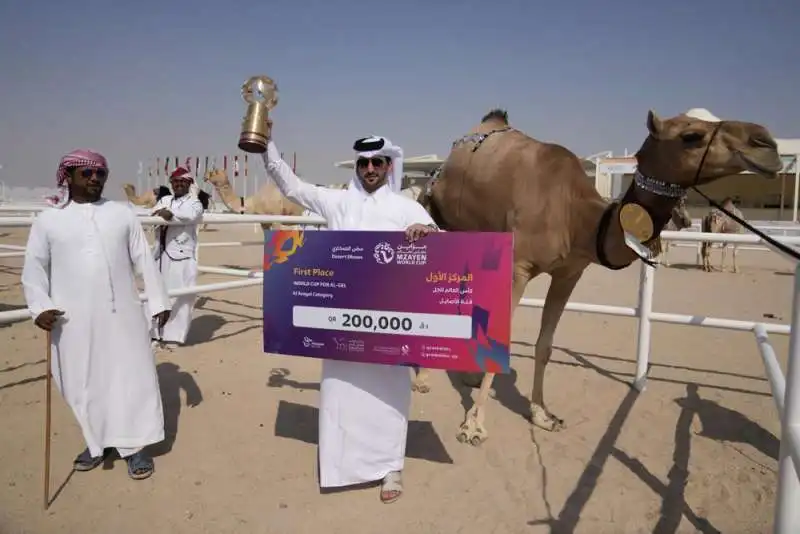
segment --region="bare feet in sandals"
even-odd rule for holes
[[[143,451],[139,451],[126,458],[128,469],[128,473],[131,478],[135,480],[142,480],[151,476],[154,471],[154,464],[152,458]]]
[[[380,495],[381,501],[385,504],[389,504],[394,502],[402,496],[403,488],[401,476],[401,472],[397,471],[392,471],[386,475],[382,482]]]

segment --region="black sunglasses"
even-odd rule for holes
[[[358,169],[365,169],[371,163],[374,168],[379,169],[386,165],[387,163],[386,159],[379,157],[374,157],[370,158],[357,158],[356,164]]]
[[[108,173],[106,169],[99,168],[99,169],[88,168],[84,168],[80,173],[82,177],[87,179],[94,175],[96,175],[100,179],[104,179],[107,177]]]

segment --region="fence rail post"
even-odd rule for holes
[[[651,342],[651,318],[654,284],[655,268],[642,261],[640,265],[640,282],[637,307],[638,324],[637,335],[637,355],[636,370],[633,385],[638,391],[645,391]]]
[[[800,263],[795,268],[794,289],[792,305],[791,329],[786,377],[786,388],[784,402],[784,412],[781,424],[781,442],[780,447],[778,485],[774,522],[774,534],[794,534],[800,532],[800,481],[790,448],[792,444],[789,434],[790,428],[800,426],[800,361],[798,352],[800,348],[797,335],[800,330]]]

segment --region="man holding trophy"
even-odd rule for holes
[[[401,475],[404,463],[411,392],[411,374],[407,367],[323,359],[322,365],[321,393],[319,415],[319,449],[320,487],[327,488],[381,481],[381,502],[391,503],[401,497],[403,489]],[[376,136],[358,139],[353,146],[356,153],[356,173],[346,190],[332,190],[302,181],[281,157],[280,152],[271,138],[272,124],[266,111],[278,101],[274,85],[268,78],[260,78],[259,91],[268,90],[271,104],[256,110],[251,102],[243,126],[240,147],[251,152],[261,152],[267,173],[286,197],[326,219],[329,230],[362,230],[385,231],[404,230],[412,242],[438,229],[422,205],[399,194],[402,180],[403,150],[385,138]],[[246,88],[253,78],[242,87],[247,102]]]

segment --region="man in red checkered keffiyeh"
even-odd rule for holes
[[[152,210],[152,214],[163,219],[183,223],[179,225],[162,225],[158,227],[157,238],[153,252],[159,270],[169,290],[176,290],[195,286],[198,271],[197,258],[198,247],[197,226],[201,221],[203,213],[203,203],[189,191],[194,180],[188,164],[176,168],[169,176],[173,194],[162,196]],[[157,344],[174,344],[181,345],[185,343],[192,319],[192,312],[197,295],[190,294],[177,297],[171,300],[171,315],[169,321],[160,327],[155,323],[151,329],[151,339]]]
[[[128,205],[102,198],[108,174],[108,163],[102,155],[88,150],[76,150],[62,157],[57,172],[59,194],[49,199],[57,209],[41,210],[30,227],[21,277],[27,307],[38,328],[50,332],[51,366],[53,381],[79,424],[86,447],[73,461],[75,471],[88,471],[101,465],[115,451],[127,463],[129,477],[138,480],[150,477],[154,471],[154,461],[145,448],[164,440],[164,415],[153,353],[148,340],[148,324],[144,312],[158,325],[165,325],[170,316],[170,302],[164,282],[155,264],[141,223]],[[137,286],[137,273],[141,274],[147,303],[144,310]]]
[[[77,149],[62,157],[57,172],[57,182],[58,192],[52,196],[45,197],[48,202],[55,207],[62,208],[69,202],[71,196],[70,183],[76,178],[75,173],[80,169],[81,175],[78,179],[85,179],[86,185],[82,181],[76,188],[89,195],[99,198],[102,193],[104,184],[109,172],[107,160],[102,154],[86,149]],[[87,183],[94,173],[100,183]]]

